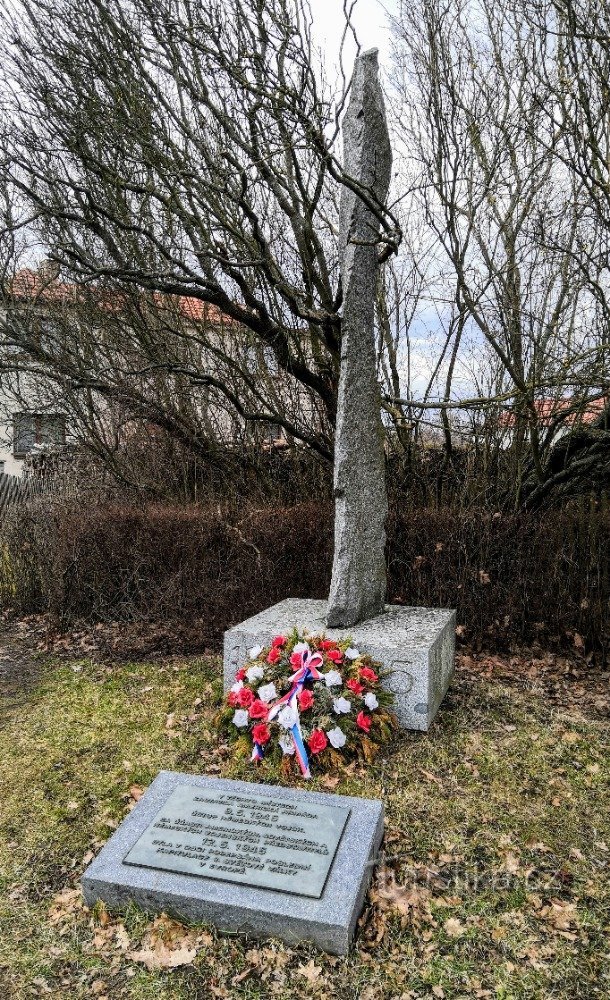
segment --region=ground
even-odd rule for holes
[[[337,959],[306,945],[290,949],[276,942],[217,935],[212,928],[184,928],[166,918],[150,919],[135,910],[119,915],[84,908],[78,882],[84,868],[160,768],[235,777],[258,776],[246,762],[235,763],[215,732],[214,717],[220,695],[220,661],[212,656],[129,663],[66,654],[31,653],[26,630],[4,627],[0,640],[2,806],[0,820],[0,997],[4,1000],[38,997],[152,1000],[319,997],[391,1000],[395,998],[610,998],[610,820],[608,678],[576,657],[459,655],[455,683],[429,734],[404,733],[373,764],[314,782],[314,787],[384,799],[387,818],[383,860],[369,895],[351,956]]]

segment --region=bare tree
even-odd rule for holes
[[[9,338],[38,365],[54,363],[56,375],[74,390],[120,398],[128,377],[133,388],[124,401],[150,411],[150,382],[161,373],[215,395],[216,402],[247,423],[276,421],[291,435],[330,457],[336,402],[341,296],[336,256],[338,193],[343,183],[356,189],[381,221],[380,261],[396,248],[400,235],[395,218],[342,170],[337,152],[339,123],[348,85],[334,98],[325,84],[311,38],[311,17],[305,0],[77,0],[20,0],[1,15],[5,81],[3,183],[25,206],[19,224],[34,232],[70,281],[94,286],[108,297],[111,288],[191,298],[211,306],[226,319],[221,340],[207,326],[173,322],[170,336],[161,336],[162,325],[136,317],[135,331],[122,346],[116,336],[96,345],[78,332],[54,355],[34,351],[24,324],[13,324]],[[273,393],[273,384],[261,376],[267,364],[253,371],[251,347],[300,388],[291,405]],[[158,419],[175,428],[182,421],[160,401]],[[247,331],[244,351],[238,348],[236,330]]]
[[[420,399],[423,408],[436,407],[441,416],[447,451],[452,449],[447,413],[453,408],[494,407],[497,420],[502,409],[510,405],[513,496],[517,505],[542,489],[553,474],[548,463],[559,424],[585,408],[588,403],[608,390],[608,381],[602,376],[607,344],[595,314],[595,299],[577,253],[586,231],[595,242],[596,234],[587,227],[588,188],[582,176],[564,166],[565,136],[553,113],[555,91],[537,65],[551,66],[556,56],[551,35],[531,19],[522,3],[423,0],[402,5],[395,23],[395,82],[399,97],[397,116],[408,158],[420,172],[419,199],[421,211],[444,253],[445,265],[439,269],[450,305],[444,311],[447,350],[441,369],[443,379],[436,400]],[[452,386],[465,339],[478,346],[479,356],[494,358],[495,384],[485,397],[466,400],[453,397]],[[557,403],[556,420],[548,422],[548,401]]]

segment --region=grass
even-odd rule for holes
[[[327,996],[368,1000],[423,997],[587,998],[610,997],[610,885],[610,805],[608,723],[566,710],[551,709],[543,697],[487,680],[458,679],[429,734],[404,733],[372,766],[341,775],[336,792],[383,798],[387,817],[384,859],[366,905],[354,949],[348,959],[326,956],[307,944],[296,948],[216,934],[213,929],[185,931],[170,922],[154,922],[134,909],[118,916],[83,908],[77,889],[82,870],[160,768],[253,778],[248,762],[234,762],[216,739],[213,720],[219,697],[219,664],[213,658],[145,664],[99,665],[89,661],[43,662],[41,677],[25,698],[7,706],[6,723],[0,734],[0,997],[4,1000],[38,997],[158,1000]],[[155,937],[189,942],[197,952],[191,965],[152,971],[131,955],[144,952]]]

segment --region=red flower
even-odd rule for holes
[[[259,719],[263,720],[267,718],[268,712],[268,707],[261,699],[256,699],[249,705],[249,714],[252,719]]]
[[[237,695],[237,700],[240,707],[245,708],[249,708],[255,699],[254,693],[249,687],[244,687],[240,689]]]
[[[364,690],[364,685],[358,681],[353,679],[348,681],[346,686],[356,695],[360,695]]]
[[[236,707],[239,703],[238,696],[238,692],[231,691],[228,695],[227,701],[230,707]]]
[[[252,728],[252,737],[255,743],[262,745],[268,742],[271,735],[268,726],[264,724],[258,724]]]
[[[332,649],[327,652],[327,656],[333,663],[338,664],[342,662],[343,658],[343,653],[338,649]]]
[[[298,696],[298,701],[299,707],[301,711],[305,711],[313,706],[314,702],[314,697],[311,691],[307,689],[303,689]]]
[[[235,678],[237,681],[241,681],[245,680],[246,676],[247,676],[245,668],[242,668],[236,673]]]
[[[286,637],[282,636],[277,636],[272,639],[272,648],[280,648],[285,645],[286,641]]]
[[[281,653],[277,647],[272,647],[267,657],[267,662],[271,664],[277,663],[281,658]]]
[[[371,726],[372,721],[370,716],[367,715],[361,710],[357,717],[356,722],[357,726],[361,728],[365,733],[369,733]]]
[[[291,665],[296,668],[300,668],[302,665],[302,653],[291,653],[290,661]]]
[[[334,649],[337,647],[337,642],[333,640],[327,640],[322,640],[319,646],[320,649],[326,651]]]
[[[319,729],[317,729],[312,732],[308,744],[313,755],[321,752],[327,747],[328,743],[327,737],[323,731]]]
[[[379,678],[377,674],[371,669],[367,667],[360,668],[359,674],[361,678],[372,683],[377,682]]]

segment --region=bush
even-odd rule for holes
[[[326,597],[332,558],[332,507],[328,504],[309,503],[241,513],[195,506],[84,504],[41,497],[11,511],[3,526],[3,541],[8,557],[0,562],[0,587],[20,613],[50,611],[65,623],[82,617],[94,620],[199,622],[202,645],[219,646],[224,629],[280,599],[293,596]],[[542,518],[524,514],[505,515],[445,510],[393,511],[388,522],[389,599],[404,604],[457,607],[460,631],[468,641],[479,645],[539,640],[550,647],[573,643],[605,652],[608,644],[610,512],[594,503],[547,514]]]

